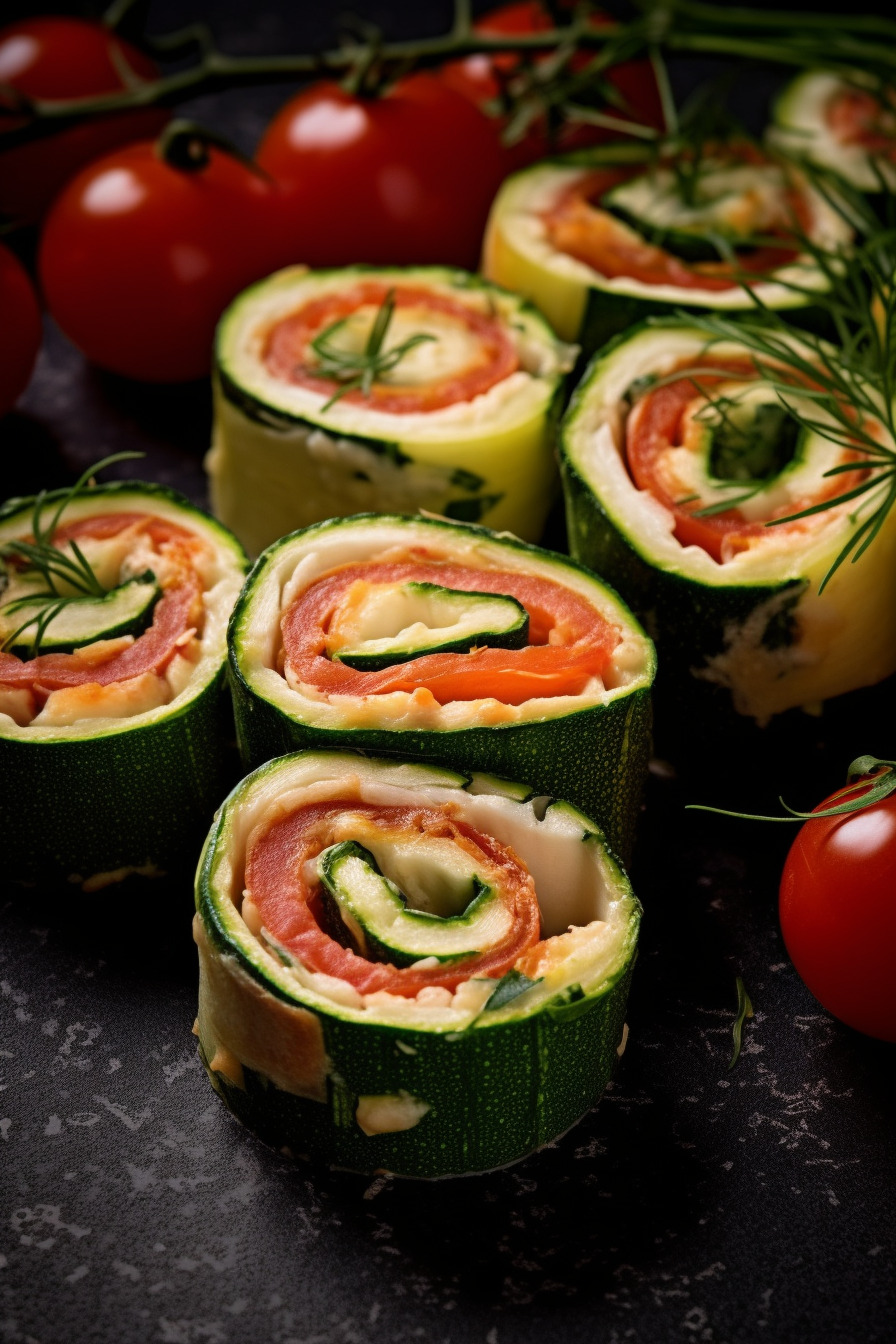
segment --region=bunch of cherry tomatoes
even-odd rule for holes
[[[288,103],[268,127],[251,161],[178,127],[166,133],[167,111],[153,107],[104,116],[3,152],[0,133],[0,212],[17,221],[44,218],[39,255],[40,283],[47,306],[62,329],[93,362],[120,374],[147,381],[184,381],[207,373],[215,324],[226,304],[246,285],[285,265],[442,263],[476,269],[486,216],[496,188],[507,172],[543,157],[549,148],[544,124],[534,124],[522,141],[507,149],[500,140],[504,121],[481,110],[517,58],[511,54],[472,57],[402,79],[379,98],[360,97],[331,82],[315,83]],[[0,30],[0,83],[24,99],[85,99],[123,89],[126,70],[142,81],[159,77],[155,63],[102,24],[71,18],[36,18]],[[12,309],[18,355],[3,363],[0,413],[20,394],[36,349],[35,302],[22,271],[4,254],[4,308]],[[634,115],[656,124],[660,116],[655,81],[646,61],[618,67],[612,74]],[[535,32],[553,24],[536,0],[525,0],[488,15],[482,28],[497,33]],[[560,140],[562,149],[607,138],[600,129],[581,128]],[[5,127],[20,124],[7,114]]]

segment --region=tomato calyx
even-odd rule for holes
[[[229,155],[267,182],[271,181],[270,175],[249,156],[245,154],[227,138],[189,119],[177,118],[168,123],[155,141],[155,151],[159,158],[169,166],[184,172],[202,172],[211,162],[211,151],[214,147]]]

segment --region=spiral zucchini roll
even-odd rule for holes
[[[650,315],[666,315],[684,308],[752,311],[757,300],[774,309],[803,310],[812,302],[804,291],[824,291],[830,284],[818,266],[800,250],[798,235],[807,236],[815,247],[835,249],[850,241],[851,230],[834,208],[792,173],[747,146],[722,146],[689,174],[687,161],[650,163],[626,145],[541,164],[508,178],[495,199],[486,234],[483,265],[485,276],[529,298],[565,340],[577,341],[587,354],[599,349],[608,339]]]
[[[859,190],[874,195],[891,192],[896,188],[896,122],[894,118],[896,95],[892,89],[884,91],[869,76],[856,72],[848,79],[829,71],[809,70],[796,77],[779,96],[774,107],[774,124],[769,137],[774,144],[837,175]]]
[[[595,825],[566,802],[537,807],[523,786],[406,761],[367,759],[347,753],[306,752],[270,761],[241,783],[224,804],[209,836],[197,876],[195,934],[200,957],[199,1044],[212,1084],[238,1118],[278,1148],[350,1169],[430,1178],[486,1170],[517,1160],[564,1132],[600,1098],[624,1040],[624,1014],[641,910]]]
[[[225,785],[226,697],[226,625],[245,572],[245,555],[233,536],[183,498],[157,484],[117,483],[92,487],[65,503],[56,525],[35,559],[34,539],[66,499],[66,491],[50,493],[36,509],[34,500],[12,500],[0,514],[0,541],[6,556],[6,582],[0,603],[0,823],[4,838],[6,872],[17,880],[68,879],[93,889],[137,871],[150,875],[191,857]]]
[[[244,292],[225,314],[218,331],[214,438],[208,461],[214,510],[254,554],[289,531],[328,518],[372,509],[412,513],[424,509],[463,521],[481,522],[537,541],[557,484],[553,445],[556,408],[569,353],[534,310],[522,300],[465,273],[433,267],[408,270],[351,269],[313,272],[294,267]]]
[[[789,522],[790,516],[852,490],[870,478],[866,456],[824,434],[826,422],[840,436],[808,380],[803,386],[770,362],[760,367],[748,349],[734,342],[715,342],[682,324],[647,326],[617,341],[594,362],[573,400],[562,431],[561,460],[572,553],[612,581],[655,634],[665,685],[697,691],[713,686],[736,712],[764,723],[774,714],[877,682],[896,669],[896,512],[889,512],[877,537],[854,562],[841,564],[822,588],[822,582],[870,509],[882,502],[879,490]],[[808,430],[792,411],[800,411],[820,427]],[[863,426],[887,444],[880,423]]]
[[[649,747],[650,689],[654,672],[653,646],[611,589],[564,557],[473,527],[436,521],[365,515],[318,525],[275,543],[257,562],[235,609],[230,632],[232,681],[240,747],[247,766],[300,747],[350,747],[426,758],[456,768],[524,778],[537,792],[569,798],[597,821],[623,857],[629,852]]]

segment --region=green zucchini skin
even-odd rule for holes
[[[238,748],[247,768],[296,750],[357,750],[381,756],[402,756],[459,770],[525,779],[536,793],[567,798],[601,826],[615,852],[627,861],[631,854],[644,779],[650,755],[652,714],[649,688],[641,688],[608,705],[590,707],[558,719],[528,724],[491,725],[451,731],[363,729],[330,730],[303,724],[260,698],[249,686],[231,654],[231,675]]]
[[[307,1008],[319,1022],[328,1068],[325,1093],[318,1100],[288,1092],[244,1065],[241,1086],[213,1067],[200,1027],[199,1053],[213,1087],[237,1119],[266,1142],[291,1156],[369,1174],[382,1171],[408,1177],[432,1179],[483,1172],[514,1163],[565,1132],[596,1104],[613,1074],[624,1033],[625,1010],[636,953],[640,908],[624,874],[591,827],[587,839],[604,852],[616,897],[625,896],[626,928],[608,975],[584,995],[565,990],[528,1011],[488,1023],[484,1013],[462,1031],[363,1021],[363,1014],[305,999],[299,989],[289,994],[248,951],[236,928],[240,922],[216,874],[227,851],[231,812],[254,783],[270,772],[286,770],[305,752],[267,763],[236,786],[216,817],[196,875],[196,910],[208,956],[234,966],[271,999]],[[402,1093],[426,1100],[430,1110],[408,1130],[368,1135],[360,1129],[354,1116],[359,1097]],[[374,769],[389,764],[371,760]]]
[[[83,882],[98,874],[124,874],[123,870],[143,871],[148,875],[192,865],[210,817],[236,771],[226,744],[232,734],[224,666],[193,702],[157,723],[95,738],[35,743],[4,739],[0,743],[0,830],[5,838],[5,867],[13,881],[28,884],[58,880]]]
[[[526,781],[536,793],[567,798],[601,826],[612,848],[626,861],[630,857],[651,746],[652,707],[650,689],[656,669],[652,649],[648,653],[643,682],[608,702],[539,721],[495,724],[456,729],[326,728],[303,721],[297,713],[290,715],[263,695],[246,674],[241,655],[242,628],[255,585],[279,548],[301,538],[313,538],[316,527],[294,533],[268,549],[253,566],[231,618],[229,636],[230,672],[238,745],[244,765],[250,769],[275,756],[298,750],[358,750],[379,755],[402,755],[460,770]],[[424,526],[437,535],[485,536],[514,552],[556,562],[561,580],[563,567],[584,574],[617,601],[614,591],[572,560],[506,536],[495,538],[484,529],[428,520]],[[345,525],[382,521],[420,525],[420,521],[359,514]],[[332,522],[318,525],[325,529],[339,524]],[[634,629],[642,633],[625,608]]]
[[[117,728],[91,726],[91,722],[56,729],[52,736],[37,740],[0,728],[0,832],[4,837],[4,870],[12,880],[23,884],[69,882],[100,886],[135,871],[150,875],[193,865],[210,817],[236,771],[231,746],[233,727],[227,687],[225,642],[222,638],[217,666],[181,705],[126,720]],[[156,501],[176,510],[183,526],[193,523],[225,551],[236,574],[245,573],[247,559],[235,537],[184,497],[159,484],[121,481],[93,487],[88,497],[100,513],[142,504],[150,513]],[[0,525],[29,507],[33,501],[15,499],[0,509]],[[47,505],[64,497],[65,490],[47,493]]]
[[[225,1075],[208,1071],[214,1088],[236,1118],[270,1146],[313,1161],[364,1173],[386,1172],[429,1180],[485,1172],[520,1161],[567,1131],[596,1105],[613,1075],[617,1047],[622,1036],[631,975],[631,967],[578,1015],[565,1020],[547,1010],[532,1019],[462,1034],[453,1042],[426,1032],[381,1028],[385,1038],[373,1049],[337,1017],[323,1019],[327,1055],[339,1062],[339,1081],[330,1080],[326,1104],[291,1095],[250,1070],[244,1070],[245,1088],[236,1087]],[[358,1096],[403,1090],[428,1099],[432,1108],[414,1128],[398,1134],[364,1135],[353,1121]],[[399,1048],[398,1041],[416,1051],[412,1057]]]

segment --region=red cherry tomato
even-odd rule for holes
[[[362,262],[378,264],[442,263],[474,268],[478,262],[482,234],[493,195],[505,171],[496,126],[468,100],[425,72],[401,81],[385,96],[375,99],[357,98],[331,82],[313,85],[288,103],[270,125],[257,152],[257,162],[288,190],[288,210],[295,236],[293,260],[323,266]]]
[[[231,156],[212,147],[205,167],[189,170],[171,166],[150,142],[123,148],[86,169],[64,189],[46,220],[40,252],[40,275],[48,307],[65,333],[92,361],[110,370],[144,381],[184,381],[208,371],[215,325],[223,309],[242,288],[276,268],[277,259],[271,238],[270,213],[276,192],[265,179]]]
[[[780,920],[787,949],[801,978],[824,1007],[839,1019],[867,1035],[896,1042],[896,793],[855,812],[805,822],[786,860],[780,888]],[[842,793],[826,800],[819,809],[844,801]]]
[[[0,367],[0,416],[5,415],[27,386],[40,346],[42,331],[41,316],[36,294],[26,271],[12,252],[0,244]]]
[[[0,84],[30,99],[52,102],[114,93],[125,87],[122,65],[144,81],[156,79],[159,71],[152,61],[100,23],[75,18],[49,17],[22,20],[0,30]],[[147,107],[103,117],[64,129],[50,136],[3,151],[3,131],[22,125],[24,118],[5,116],[0,124],[0,212],[22,221],[40,218],[58,191],[79,169],[117,146],[156,134],[169,118],[166,110]],[[13,99],[7,94],[0,103],[8,107]]]
[[[548,135],[544,119],[532,123],[522,139],[505,148],[506,171],[515,171],[547,156],[605,142],[618,137],[618,132],[584,123],[566,122],[553,140]],[[439,76],[454,89],[481,106],[499,95],[502,85],[518,66],[520,57],[512,51],[493,55],[477,53],[458,61],[447,62]],[[607,78],[625,99],[626,111],[611,106],[604,109],[608,114],[657,128],[662,126],[662,108],[655,77],[649,61],[639,60],[621,63],[607,71]],[[550,30],[554,25],[553,19],[537,0],[521,0],[490,12],[474,25],[475,31],[489,35],[522,35]],[[572,72],[581,71],[597,51],[588,49],[574,54],[569,67]],[[597,30],[607,19],[595,13],[590,20]]]

